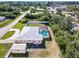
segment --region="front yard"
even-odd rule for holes
[[[0,58],[2,58],[7,54],[9,50],[12,45],[13,44],[7,43],[9,44],[4,43],[6,44],[0,44]]]
[[[10,24],[13,20],[11,19],[7,19],[5,20],[0,22],[0,28],[4,27]]]
[[[14,31],[10,31],[6,33],[1,39],[5,40],[6,39],[10,37],[14,34]]]
[[[14,26],[13,28],[18,29],[22,30],[21,29],[27,24],[25,23],[24,23],[21,21],[25,19],[25,18],[23,19]]]

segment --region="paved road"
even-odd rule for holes
[[[20,21],[27,13],[30,13],[30,10],[29,10],[25,12],[24,12],[21,16],[16,19],[15,20],[15,21],[10,24],[9,25],[5,27],[0,29],[0,38],[4,36],[8,31]]]

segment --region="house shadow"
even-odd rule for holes
[[[36,49],[40,49],[38,48],[42,49],[46,48],[45,44],[45,40],[42,40],[44,41],[40,44],[37,44],[27,43],[27,49],[35,48]]]
[[[9,58],[18,58],[18,57],[22,58],[29,57],[29,52],[25,52],[27,53],[10,53]]]
[[[52,41],[52,39],[50,34],[49,32],[49,37],[44,39],[46,41]]]

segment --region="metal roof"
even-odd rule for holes
[[[37,26],[35,27],[25,26],[22,30],[18,38],[18,39],[15,40],[43,40],[43,38],[42,34],[39,34],[39,29],[41,29]]]
[[[13,44],[11,48],[12,49],[26,49],[26,44]]]

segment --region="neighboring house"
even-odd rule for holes
[[[6,19],[5,17],[0,16],[0,21],[2,21]]]
[[[47,10],[53,12],[53,13],[57,13],[58,10],[62,10],[66,9],[66,6],[64,5],[59,5],[55,6],[47,7]]]
[[[37,7],[37,10],[41,11],[45,11],[43,10],[45,9]]]
[[[68,16],[72,16],[76,17],[78,16],[74,13],[76,12],[63,12],[61,13]]]
[[[54,12],[55,9],[52,7],[47,7],[47,10],[51,12]]]
[[[76,17],[78,16],[74,13],[76,12],[71,12],[73,13],[68,13],[68,15]]]
[[[72,22],[73,26],[72,30],[79,30],[79,24],[75,22]]]
[[[67,8],[66,5],[60,5],[53,7],[56,9],[63,10]]]

